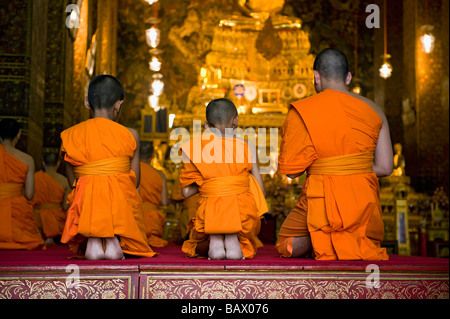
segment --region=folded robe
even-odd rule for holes
[[[35,173],[35,194],[32,202],[34,209],[34,213],[40,222],[43,234],[48,238],[51,238],[57,236],[62,235],[66,219],[66,213],[63,209],[62,206],[65,194],[64,188],[52,177],[44,171],[39,171]]]
[[[165,217],[162,211],[158,207],[161,202],[161,195],[163,187],[163,181],[159,173],[151,166],[145,163],[141,162],[140,167],[141,176],[140,181],[140,193],[143,203],[143,212],[147,239],[150,246],[157,247],[163,247],[168,245],[168,241],[162,239],[164,233]]]
[[[0,145],[0,249],[25,249],[29,250],[36,249],[45,249],[45,244],[33,217],[33,207],[27,199],[23,195],[23,189],[28,168],[28,166],[19,159],[8,153],[3,145]]]

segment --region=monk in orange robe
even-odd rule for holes
[[[164,173],[153,168],[150,164],[154,148],[152,142],[142,141],[140,144],[140,164],[141,176],[139,189],[143,204],[143,212],[148,243],[150,246],[157,247],[163,247],[168,245],[168,241],[163,239],[165,220],[165,216],[162,211],[158,208],[160,205],[167,206],[168,202],[167,182]]]
[[[123,126],[117,123],[125,93],[122,85],[118,79],[109,75],[99,75],[91,81],[85,105],[91,112],[92,118],[61,132],[61,155],[68,164],[66,173],[70,185],[76,186],[68,198],[71,205],[67,212],[67,218],[61,242],[68,243],[74,253],[78,255],[83,254],[89,260],[105,259],[124,259],[124,253],[131,255],[150,257],[155,255],[147,242],[142,211],[142,202],[137,189],[140,181],[139,136],[135,130]]]
[[[304,182],[297,204],[287,217],[280,229],[276,247],[282,257],[303,257],[311,251],[316,260],[387,260],[388,256],[385,249],[380,247],[384,234],[377,176],[388,176],[393,170],[393,155],[388,123],[384,114],[378,106],[370,100],[347,91],[351,78],[346,57],[342,52],[336,49],[326,49],[317,56],[314,65],[315,88],[318,94],[292,104],[281,132],[282,138],[278,163],[278,173],[294,178],[306,171],[307,177]]]
[[[60,162],[57,154],[51,153],[44,154],[43,169],[35,173],[35,195],[32,201],[34,208],[34,215],[38,225],[46,240],[46,245],[55,244],[54,238],[58,238],[62,235],[66,219],[66,212],[69,207],[67,201],[67,197],[71,190],[66,177],[57,172]]]
[[[260,228],[260,217],[268,211],[267,204],[264,197],[264,188],[256,158],[256,152],[251,150],[246,141],[234,137],[234,132],[238,123],[238,114],[236,108],[232,102],[226,99],[218,99],[210,102],[206,109],[206,127],[210,134],[208,139],[196,137],[182,146],[184,167],[179,178],[183,197],[189,197],[199,192],[198,208],[189,239],[183,243],[182,250],[190,257],[207,254],[210,259],[233,259],[252,258],[256,255],[257,246],[259,242],[257,238]]]
[[[197,193],[192,196],[187,198],[182,195],[180,181],[178,176],[175,180],[171,193],[171,199],[176,202],[180,203],[178,223],[177,222],[176,231],[173,232],[178,235],[175,239],[175,242],[181,244],[188,239],[190,231],[190,221],[194,219],[196,215],[197,209],[197,204],[199,197],[199,193]]]
[[[29,201],[34,197],[34,161],[31,156],[15,148],[21,134],[19,125],[17,121],[13,119],[4,119],[0,121],[0,233],[0,249],[46,249],[45,244],[33,217],[33,207]]]

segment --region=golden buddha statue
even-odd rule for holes
[[[284,4],[284,0],[236,0],[237,7],[243,14],[233,14],[225,16],[215,28],[211,49],[206,56],[205,62],[199,69],[198,83],[191,88],[188,97],[186,112],[182,118],[177,116],[175,126],[184,123],[188,117],[202,118],[205,107],[212,98],[226,97],[234,102],[240,115],[240,125],[245,126],[281,126],[291,103],[314,93],[312,64],[315,58],[310,53],[310,44],[308,34],[302,29],[301,20],[296,17],[291,17],[279,14]]]
[[[399,142],[394,145],[394,153],[395,151],[394,160],[394,166],[393,173],[391,173],[395,176],[405,176],[405,167],[406,167],[404,155],[402,153],[402,146]]]

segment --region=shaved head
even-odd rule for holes
[[[206,119],[208,123],[214,127],[220,125],[226,125],[230,123],[238,114],[237,110],[234,104],[229,100],[225,98],[222,98],[213,100],[207,105],[206,110]]]
[[[55,153],[48,153],[44,154],[44,161],[46,165],[51,166],[56,166],[58,162],[59,158],[57,154]]]
[[[329,48],[320,52],[315,59],[313,69],[318,72],[324,78],[328,80],[333,80],[339,82],[345,82],[348,72],[349,72],[347,59],[344,53],[337,49],[333,48]]]
[[[141,141],[140,144],[140,158],[145,160],[150,158],[152,155],[154,151],[154,147],[152,142],[146,141]]]

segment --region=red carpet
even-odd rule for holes
[[[226,260],[214,261],[203,258],[186,258],[181,250],[181,246],[171,245],[164,248],[154,248],[160,255],[153,258],[133,258],[117,261],[91,261],[69,258],[73,256],[66,246],[50,246],[44,251],[0,251],[0,298],[12,299],[47,298],[81,299],[86,298],[122,298],[135,299],[142,298],[223,299],[327,299],[334,298],[357,299],[449,299],[449,259],[391,255],[389,261],[317,261],[309,259],[279,258],[273,245],[267,245],[259,249],[255,258],[240,261]],[[373,263],[379,271],[379,287],[369,287],[367,281],[373,272],[365,267]],[[67,265],[78,267],[80,280],[78,286],[72,287],[69,282],[73,269]]]
[[[205,258],[189,258],[184,255],[181,250],[181,246],[172,244],[163,248],[152,248],[157,252],[161,254],[153,258],[130,258],[123,260],[112,260],[92,261],[70,258],[72,254],[65,245],[48,246],[47,250],[35,250],[31,251],[17,250],[0,250],[0,267],[35,266],[61,266],[70,264],[89,265],[103,265],[107,266],[116,265],[126,265],[169,266],[179,268],[183,268],[187,265],[194,267],[201,266],[208,266],[220,268],[239,267],[247,268],[270,267],[282,267],[288,269],[295,268],[308,269],[306,268],[319,269],[325,269],[329,268],[338,269],[365,269],[368,264],[377,264],[380,268],[399,269],[412,269],[417,270],[423,268],[428,269],[432,268],[436,270],[448,270],[449,264],[449,259],[425,257],[390,255],[390,261],[317,261],[310,259],[286,258],[280,258],[277,253],[273,245],[266,244],[264,247],[259,249],[255,258],[240,261],[230,260],[209,260]]]

